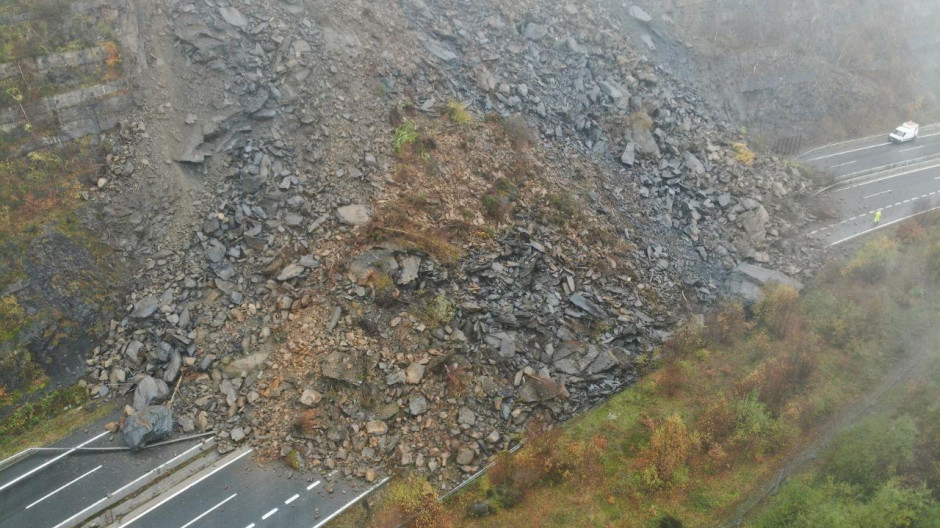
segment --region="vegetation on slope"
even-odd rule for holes
[[[902,374],[923,371],[919,364],[937,363],[936,328],[940,282],[940,229],[935,218],[901,225],[891,236],[873,239],[846,261],[832,263],[819,273],[816,283],[802,296],[787,288],[768,291],[765,300],[749,311],[730,303],[706,319],[704,326],[687,325],[662,349],[662,366],[642,381],[564,428],[533,427],[526,446],[514,455],[500,454],[493,469],[468,489],[439,508],[433,492],[414,476],[400,481],[371,514],[354,514],[342,522],[386,528],[415,517],[406,526],[472,526],[501,527],[524,526],[675,527],[720,526],[733,517],[741,504],[772,482],[796,453],[831,434],[834,425],[868,393],[881,385],[896,383],[912,402],[900,412],[867,420],[840,435],[817,475],[797,479],[753,522],[755,526],[935,526],[940,484],[936,381],[912,383]],[[418,502],[436,511],[432,517],[422,514]]]

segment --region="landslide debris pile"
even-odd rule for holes
[[[173,408],[181,430],[216,430],[223,452],[247,442],[297,468],[328,468],[369,480],[395,468],[418,468],[444,483],[458,480],[508,445],[529,419],[542,413],[562,421],[632,381],[680,319],[717,300],[724,276],[740,262],[759,262],[799,276],[813,266],[813,251],[796,233],[806,217],[798,203],[813,187],[798,170],[775,158],[755,155],[693,94],[628,44],[610,13],[589,2],[404,2],[363,5],[348,2],[291,0],[225,4],[178,2],[151,15],[166,26],[148,45],[172,51],[151,62],[177,61],[187,96],[170,101],[157,89],[124,129],[114,160],[116,195],[146,176],[120,168],[147,162],[184,166],[199,183],[182,210],[156,217],[191,214],[188,236],[146,254],[124,317],[111,323],[109,337],[89,361],[96,384],[134,392],[137,409],[165,400],[178,387]],[[156,154],[162,130],[179,130],[173,160]],[[128,231],[124,254],[139,253],[133,237],[149,237],[153,229]]]

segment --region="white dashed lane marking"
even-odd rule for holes
[[[270,517],[276,513],[277,513],[278,509],[279,508],[275,508],[262,515],[261,519],[264,520],[268,519]]]
[[[889,190],[884,191],[870,195],[863,197],[863,199],[868,199],[885,194],[890,193],[893,191],[889,189]]]
[[[833,165],[829,168],[836,168],[845,166],[857,163],[857,160],[852,160],[854,161],[851,161],[834,165]]]
[[[813,235],[858,220],[858,219],[868,217],[875,214],[878,209],[875,209],[863,214],[857,215],[827,226],[821,227],[809,232],[809,235]],[[919,199],[923,199],[932,196],[937,195],[939,191],[934,191],[925,194],[879,208],[880,210],[884,211]]]
[[[194,486],[198,485],[199,483],[215,474],[231,464],[239,460],[253,451],[253,449],[248,449],[234,458],[217,467],[207,474],[192,482],[168,496],[156,504],[150,507],[143,512],[128,521],[121,524],[121,528],[123,528],[133,523],[139,519],[147,515],[167,502],[173,499],[177,496],[187,491]]]

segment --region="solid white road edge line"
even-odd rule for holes
[[[90,505],[84,509],[68,518],[52,528],[61,528],[69,523],[76,518],[90,510],[94,508],[107,499],[103,498]]]
[[[314,526],[313,528],[320,528],[355,504],[364,497],[366,496],[376,489],[380,487],[390,480],[390,477],[386,477],[381,481],[361,494],[333,513]]]
[[[78,449],[87,445],[109,434],[111,434],[106,431],[98,435],[59,455],[35,468],[5,484],[0,487],[0,492],[7,488],[61,459],[65,457]]]
[[[932,165],[912,170],[889,176],[882,178],[854,184],[832,191],[833,193],[842,192],[855,188],[903,176],[937,168],[940,164]]]
[[[187,528],[201,519],[216,509],[220,507],[237,496],[237,493],[230,496],[203,513],[193,519],[180,528]]]
[[[85,473],[53,491],[32,503],[28,505],[25,509],[29,509],[45,500],[68,487],[100,469],[104,465],[100,465]]]
[[[900,150],[899,152],[903,153],[905,152],[922,149],[923,147],[924,149],[925,145],[921,145],[921,146],[914,147]]]
[[[275,508],[262,515],[261,520],[265,520],[275,514],[278,510],[278,508]]]
[[[810,162],[825,159],[842,155],[885,146],[892,145],[890,141],[889,142],[863,147],[831,154],[807,159],[804,161]],[[923,138],[932,137],[940,135],[940,132],[918,136],[918,138]],[[871,138],[864,138],[867,139],[871,139],[878,136],[874,136]]]
[[[880,137],[884,137],[884,133],[882,133],[860,138],[832,143],[813,148],[808,151],[803,153],[801,156],[805,156],[817,151],[832,147],[864,141]],[[939,126],[940,126],[940,123],[932,123],[934,124],[922,125],[920,130],[925,130]],[[924,138],[929,136],[920,136]]]
[[[123,528],[129,525],[148,514],[157,508],[196,485],[220,471],[229,465],[237,461],[253,451],[253,449],[248,449],[233,459],[193,482],[167,497],[130,520],[121,524],[119,528]]]
[[[817,161],[843,155],[870,149],[889,145],[893,144],[890,141],[885,143],[881,143],[874,145],[859,148],[827,155],[812,158],[805,160],[808,162]]]
[[[158,471],[163,468],[192,451],[201,447],[203,443],[199,442],[194,446],[173,458],[142,475],[136,479],[107,495],[108,497],[112,497],[118,494],[125,489],[131,486],[137,482],[153,473]]]
[[[853,235],[832,243],[830,247],[834,246],[853,239],[866,234],[903,221],[936,210],[940,209],[940,205],[930,209],[913,214],[878,226],[860,233]]]

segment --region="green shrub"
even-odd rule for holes
[[[896,479],[884,484],[868,501],[849,485],[830,481],[818,484],[801,481],[790,482],[782,490],[771,507],[760,516],[752,526],[756,528],[819,528],[823,527],[856,528],[897,528],[910,527],[919,521],[931,522],[928,518],[930,502],[928,492],[923,489],[904,488]]]
[[[36,401],[25,404],[0,422],[0,437],[13,436],[23,433],[32,427],[44,421],[54,415],[84,402],[87,397],[86,389],[76,385],[69,387],[58,389]]]
[[[753,390],[735,403],[735,428],[732,438],[736,443],[749,448],[758,453],[769,452],[775,449],[783,438],[784,428],[781,422],[774,418],[759,398],[759,390]]]
[[[396,128],[395,132],[394,143],[395,152],[399,154],[406,145],[412,145],[418,140],[417,124],[413,121],[406,121]]]
[[[935,283],[940,284],[940,242],[932,246],[928,252],[926,257],[927,269],[928,273]]]
[[[0,297],[0,343],[14,340],[25,322],[25,313],[18,303],[14,296]]]
[[[917,428],[913,419],[905,415],[894,420],[879,416],[864,421],[841,434],[826,461],[826,470],[835,480],[857,486],[865,493],[873,493],[884,483],[910,467],[914,459],[914,449],[918,434]]]
[[[473,116],[468,112],[466,104],[455,101],[451,101],[447,106],[447,115],[453,123],[460,125],[465,125],[473,122]]]
[[[869,284],[879,282],[885,278],[894,265],[898,250],[898,246],[896,242],[885,237],[879,237],[869,242],[858,251],[855,256],[843,270],[843,275],[858,277]]]

